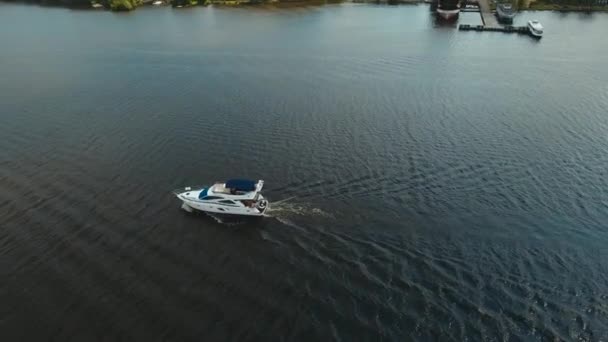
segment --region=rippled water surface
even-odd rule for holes
[[[436,25],[428,6],[337,5],[283,9],[269,8],[143,8],[127,15],[0,3],[0,341],[32,340],[85,341],[95,338],[154,341],[275,340],[393,340],[608,340],[608,40],[608,14],[520,13],[516,25],[537,17],[547,29],[544,39],[498,33],[458,32],[454,27]],[[170,193],[171,189],[230,177],[265,179],[267,196],[273,202],[270,216],[259,221],[221,220],[185,213]],[[466,13],[459,22],[478,24],[478,14]]]

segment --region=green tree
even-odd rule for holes
[[[109,0],[109,6],[111,10],[116,11],[129,11],[134,9],[142,3],[142,0]]]

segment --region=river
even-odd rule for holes
[[[0,341],[37,340],[247,341],[570,340],[607,340],[608,336],[608,73],[606,66],[608,14],[520,12],[515,25],[539,18],[547,31],[541,40],[515,34],[464,32],[436,23],[428,5],[392,6],[350,4],[285,8],[266,7],[169,9],[148,7],[127,14],[0,3]],[[175,188],[233,177],[265,179],[265,195],[272,201],[269,216],[257,221],[220,219],[184,212],[170,192]],[[459,23],[479,24],[478,13],[464,13]]]

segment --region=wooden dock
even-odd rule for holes
[[[528,26],[504,26],[500,25],[494,13],[490,10],[489,0],[478,0],[478,9],[474,8],[467,8],[468,11],[479,11],[483,25],[477,25],[459,24],[458,29],[462,31],[477,31],[481,32],[485,31],[510,33],[529,34],[530,32]]]
[[[460,24],[458,29],[462,31],[484,31],[501,32],[510,33],[529,34],[529,29],[525,26],[496,26],[476,25]]]
[[[484,26],[495,27],[500,27],[496,18],[495,14],[491,11],[490,7],[489,2],[488,0],[478,0],[479,7],[482,21]]]

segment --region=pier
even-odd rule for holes
[[[500,25],[494,13],[490,10],[489,0],[477,0],[478,7],[474,8],[469,8],[465,7],[464,12],[479,12],[483,25],[477,25],[459,24],[458,29],[462,31],[477,31],[481,32],[485,31],[510,33],[529,34],[529,28],[526,26],[513,26],[509,25],[505,26]]]
[[[481,17],[483,25],[491,27],[500,27],[494,13],[492,12],[490,8],[489,1],[487,0],[478,0],[478,1],[480,12]]]
[[[476,25],[460,24],[458,27],[459,30],[464,31],[484,31],[501,32],[510,33],[529,34],[529,29],[525,26],[494,26]]]

